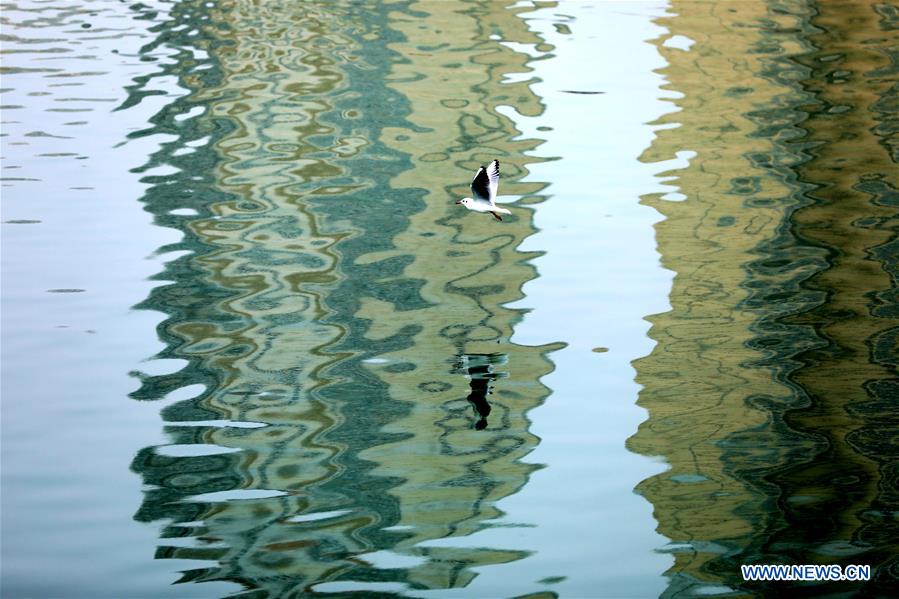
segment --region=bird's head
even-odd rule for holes
[[[472,198],[467,197],[455,202],[457,204],[459,204],[465,206],[466,208],[470,208],[473,204],[473,202]]]

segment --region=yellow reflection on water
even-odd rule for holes
[[[526,171],[525,152],[535,148],[496,107],[505,104],[524,114],[538,114],[542,106],[526,85],[502,82],[507,74],[526,71],[527,56],[488,38],[497,30],[505,40],[538,43],[508,3],[463,11],[452,3],[422,3],[384,15],[350,3],[265,4],[233,2],[211,10],[216,40],[210,50],[222,75],[213,86],[196,82],[193,99],[208,105],[208,120],[225,133],[215,140],[215,188],[222,198],[209,206],[212,215],[191,220],[188,231],[202,249],[190,261],[198,282],[224,299],[166,321],[172,352],[215,383],[196,399],[174,407],[171,418],[201,410],[236,426],[172,426],[167,429],[174,443],[231,447],[235,453],[173,457],[143,452],[134,467],[164,491],[146,498],[141,517],[171,517],[163,536],[192,538],[193,543],[162,544],[157,557],[214,560],[217,564],[187,572],[182,581],[232,580],[275,596],[327,583],[358,586],[389,582],[435,589],[467,586],[477,575],[471,568],[525,558],[522,549],[429,547],[427,541],[471,535],[502,515],[496,503],[521,489],[536,466],[522,460],[540,441],[529,430],[528,411],[542,402],[549,390],[538,381],[553,368],[546,356],[556,345],[529,347],[508,343],[521,312],[503,306],[522,297],[521,286],[537,274],[517,245],[534,231],[529,208],[518,208],[502,224],[467,212],[452,202],[465,194],[476,165],[496,157],[504,164],[500,194],[518,196],[539,192],[539,186],[515,183]],[[179,282],[169,295],[191,295],[193,287]]]
[[[819,13],[800,3],[751,2],[708,3],[674,1],[671,16],[658,21],[671,32],[656,42],[669,64],[662,72],[673,89],[685,95],[661,122],[680,125],[660,132],[643,160],[660,161],[681,150],[696,152],[688,168],[667,173],[685,199],[655,196],[643,198],[667,218],[655,227],[663,265],[676,273],[670,295],[671,311],[650,317],[656,346],[650,355],[635,362],[642,389],[639,402],[650,415],[627,445],[637,452],[664,457],[671,470],[643,481],[637,488],[653,505],[660,532],[671,540],[670,594],[699,594],[746,588],[738,571],[741,563],[881,563],[894,546],[862,521],[882,517],[884,503],[883,430],[872,423],[882,414],[893,360],[882,348],[895,322],[872,296],[888,291],[895,260],[884,251],[891,234],[881,225],[896,211],[884,201],[896,160],[886,148],[877,103],[889,94],[887,47],[895,37],[885,25],[887,11],[877,4],[822,3]]]
[[[653,325],[649,335],[658,342],[650,355],[635,362],[638,382],[644,386],[638,402],[651,414],[629,441],[629,448],[644,454],[664,456],[672,469],[642,482],[638,488],[654,505],[660,531],[677,545],[700,541],[688,549],[674,552],[675,562],[669,571],[698,584],[717,580],[704,572],[705,563],[752,535],[757,519],[763,517],[761,496],[726,468],[720,443],[732,434],[752,427],[765,427],[769,417],[746,402],[752,395],[784,396],[790,392],[764,368],[748,369],[743,366],[763,355],[748,346],[757,312],[742,305],[749,292],[741,286],[745,278],[745,264],[755,259],[754,248],[771,237],[790,206],[791,187],[775,173],[748,160],[748,155],[772,153],[771,139],[750,137],[757,127],[748,112],[792,94],[791,89],[756,74],[764,70],[767,55],[756,51],[765,38],[758,27],[741,26],[767,15],[764,3],[674,3],[671,10],[678,15],[658,21],[672,33],[695,41],[688,51],[664,45],[667,37],[656,41],[669,66],[662,70],[672,89],[687,94],[674,102],[679,109],[662,118],[661,123],[677,123],[680,127],[662,130],[642,158],[647,161],[665,160],[681,150],[696,152],[688,168],[668,173],[686,199],[677,203],[654,196],[643,199],[667,217],[655,226],[662,264],[676,273],[670,294],[671,311],[649,317]],[[754,198],[778,198],[777,202],[754,204]],[[801,49],[794,40],[791,52]],[[759,447],[761,453],[777,449]]]
[[[528,255],[515,250],[534,230],[531,209],[518,208],[500,224],[485,215],[469,213],[452,202],[469,194],[468,185],[477,166],[498,157],[502,171],[500,195],[519,196],[538,191],[533,185],[515,183],[525,171],[526,152],[537,146],[537,140],[514,139],[519,133],[508,118],[496,110],[497,105],[512,104],[520,113],[539,114],[541,103],[525,84],[502,83],[507,74],[526,71],[526,55],[486,39],[492,33],[509,42],[540,43],[506,2],[491,3],[476,12],[445,1],[413,3],[416,19],[397,16],[394,26],[404,39],[390,46],[404,58],[395,63],[389,81],[410,103],[410,129],[384,129],[385,144],[409,154],[413,167],[392,180],[394,188],[415,187],[431,181],[425,192],[426,209],[412,216],[410,226],[394,238],[395,249],[366,257],[371,260],[412,254],[416,257],[403,272],[424,282],[420,293],[432,306],[409,312],[397,312],[394,306],[372,299],[364,300],[359,315],[371,321],[368,336],[385,337],[410,324],[420,329],[414,346],[381,355],[392,364],[415,364],[415,369],[393,370],[389,365],[369,367],[389,385],[391,396],[410,405],[409,414],[387,426],[388,431],[411,435],[397,442],[374,446],[361,455],[379,464],[375,472],[404,480],[390,490],[400,501],[400,525],[408,528],[410,536],[397,545],[396,550],[434,558],[409,575],[428,589],[466,586],[475,574],[468,568],[519,559],[526,554],[516,551],[426,546],[428,540],[471,535],[502,514],[495,503],[520,489],[536,466],[521,461],[539,442],[529,430],[528,410],[540,404],[549,392],[538,380],[553,369],[545,355],[556,346],[532,347],[508,344],[519,313],[503,305],[522,297],[521,286],[536,275]],[[497,362],[487,398],[490,410],[481,429],[475,427],[477,407],[466,401],[478,378],[470,364],[479,360]]]

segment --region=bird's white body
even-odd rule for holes
[[[460,204],[471,210],[478,212],[495,212],[505,214],[511,214],[511,211],[505,208],[499,207],[495,205],[486,204],[476,201],[472,198],[467,197],[458,202]]]
[[[499,160],[493,160],[488,167],[481,166],[476,173],[471,183],[471,189],[474,197],[467,197],[455,202],[470,210],[478,212],[489,212],[498,220],[502,220],[499,214],[511,214],[510,210],[497,206],[495,202],[498,188],[499,176]]]

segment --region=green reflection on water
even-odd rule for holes
[[[698,152],[687,169],[670,173],[687,199],[680,203],[644,198],[667,217],[656,229],[664,266],[676,272],[669,312],[651,317],[655,350],[635,364],[643,389],[639,402],[650,414],[628,446],[643,454],[664,456],[672,470],[643,481],[637,489],[653,504],[660,532],[672,540],[669,596],[719,593],[728,587],[742,593],[803,591],[796,583],[743,583],[738,565],[749,563],[798,563],[871,564],[873,582],[816,583],[804,592],[881,592],[899,579],[895,445],[896,355],[896,162],[895,127],[897,11],[880,3],[703,3],[674,1],[673,16],[659,21],[673,34],[694,40],[688,52],[657,42],[669,65],[664,71],[671,88],[687,94],[663,121],[682,125],[662,132],[643,158],[653,162],[681,149]]]
[[[514,183],[526,169],[520,161],[539,141],[515,139],[520,133],[495,107],[507,103],[523,114],[539,114],[542,105],[524,84],[500,84],[505,74],[524,70],[527,57],[486,39],[497,30],[506,41],[537,42],[507,3],[489,3],[461,11],[451,3],[395,4],[230,2],[215,7],[177,5],[159,38],[207,53],[185,52],[161,74],[174,74],[191,93],[166,107],[142,135],[165,132],[179,136],[146,166],[175,165],[178,173],[154,178],[144,200],[160,224],[182,229],[185,240],[166,249],[189,250],[157,278],[174,282],[157,288],[141,306],[168,314],[159,331],[167,346],[159,357],[187,359],[190,364],[177,374],[141,377],[136,399],[154,400],[198,382],[206,387],[196,398],[170,403],[163,410],[172,444],[214,444],[239,450],[235,453],[178,457],[147,448],[137,455],[132,466],[151,487],[135,518],[146,521],[169,520],[162,537],[193,540],[160,544],[156,557],[211,560],[216,564],[186,572],[181,581],[234,580],[264,596],[284,596],[324,582],[397,582],[413,588],[465,587],[476,575],[472,568],[526,557],[520,550],[423,546],[429,540],[470,535],[501,515],[495,502],[520,490],[536,466],[522,460],[539,442],[529,430],[528,410],[540,404],[549,392],[538,380],[553,368],[545,355],[558,346],[528,347],[507,342],[521,313],[502,306],[521,297],[521,286],[536,275],[527,254],[514,250],[533,230],[530,210],[518,209],[501,230],[485,219],[466,218],[452,203],[479,163],[498,156],[505,166],[504,194],[538,193],[538,187]],[[235,500],[246,490],[268,492],[269,497]],[[205,426],[201,420],[234,420],[235,426]],[[186,207],[198,211],[197,217],[171,214]],[[135,86],[133,102],[146,92]]]

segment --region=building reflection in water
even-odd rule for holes
[[[651,317],[654,351],[635,363],[643,390],[638,401],[650,415],[629,442],[631,450],[664,457],[672,469],[642,482],[637,489],[653,504],[659,531],[672,541],[665,549],[675,555],[666,596],[743,592],[870,593],[872,597],[899,579],[896,479],[894,398],[899,397],[896,375],[896,190],[889,174],[896,172],[895,111],[897,65],[889,50],[897,45],[897,12],[881,4],[822,2],[813,7],[801,2],[698,3],[673,1],[671,17],[659,20],[670,32],[656,42],[670,65],[662,72],[683,98],[674,101],[679,109],[662,120],[681,125],[661,132],[643,159],[653,162],[681,149],[697,152],[688,168],[669,173],[686,199],[644,198],[667,218],[656,227],[663,264],[675,272],[669,312]],[[870,564],[874,570],[872,582],[744,583],[738,566],[749,563]]]
[[[184,240],[163,250],[185,250],[158,278],[164,281],[141,306],[167,315],[158,330],[167,347],[157,357],[187,360],[180,372],[154,376],[141,374],[137,400],[169,399],[162,411],[172,446],[145,448],[132,463],[148,487],[137,520],[166,522],[157,558],[205,560],[179,582],[234,581],[259,597],[297,593],[466,587],[477,575],[472,568],[524,558],[528,553],[514,549],[428,546],[428,541],[470,535],[503,514],[496,503],[521,489],[536,466],[523,460],[539,441],[529,430],[528,412],[549,394],[539,380],[553,369],[546,355],[559,345],[528,347],[508,342],[521,312],[506,307],[536,273],[517,245],[534,231],[529,208],[519,207],[502,228],[458,211],[450,199],[465,187],[476,164],[497,156],[505,164],[503,192],[537,202],[539,186],[515,182],[527,171],[520,158],[540,142],[523,138],[495,107],[506,103],[522,114],[539,114],[542,105],[525,83],[502,82],[507,74],[525,72],[526,55],[487,39],[496,32],[506,41],[539,44],[507,2],[478,5],[477,10],[459,10],[452,4],[263,3],[232,1],[212,7],[195,3],[175,5],[158,41],[180,49],[176,62],[160,66],[159,77],[177,77],[188,94],[167,104],[144,134],[176,135],[148,165],[146,206],[159,224],[183,230]],[[488,386],[500,362],[509,375],[487,402]],[[152,94],[153,80],[135,82],[134,102]],[[154,177],[150,169],[164,165],[175,173]],[[198,384],[204,389],[191,399],[178,399]],[[479,418],[475,426],[465,411],[473,403]]]

